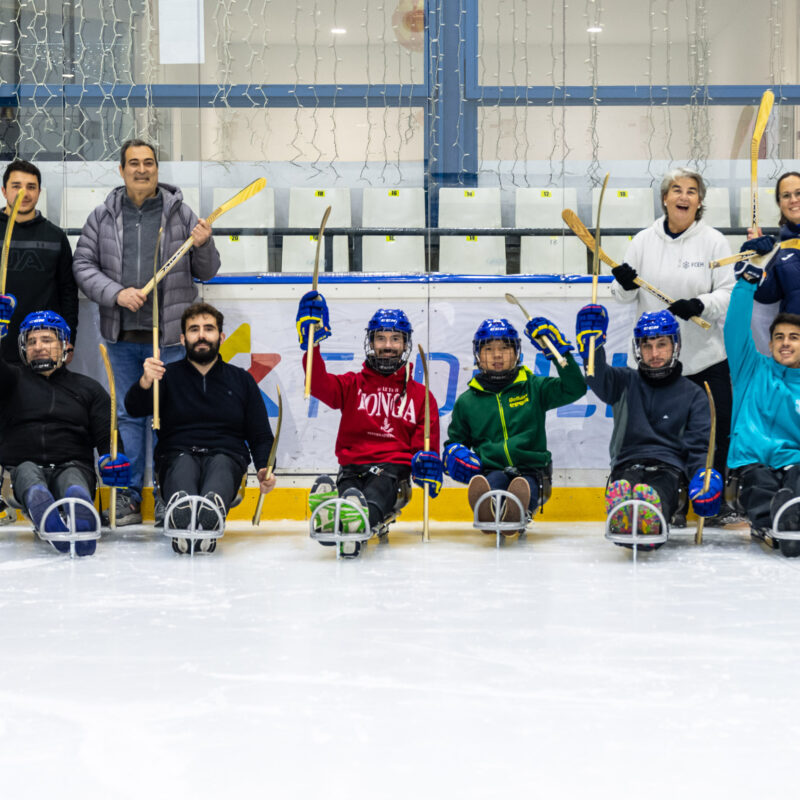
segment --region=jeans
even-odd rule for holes
[[[152,417],[136,418],[129,416],[123,402],[128,390],[142,375],[144,361],[154,353],[151,344],[121,341],[116,343],[106,342],[108,353],[115,379],[117,396],[118,426],[125,454],[131,462],[131,481],[129,490],[132,498],[137,502],[141,502],[147,444],[147,434],[152,426]],[[173,345],[160,348],[160,358],[165,364],[180,360],[186,354],[182,345]],[[153,436],[153,449],[157,439],[154,431]]]
[[[64,497],[67,489],[71,486],[76,485],[84,488],[91,497],[95,493],[95,477],[93,471],[81,462],[71,461],[51,466],[44,466],[27,461],[9,469],[15,499],[22,505],[25,505],[25,492],[34,485],[44,485],[53,495],[56,500]]]

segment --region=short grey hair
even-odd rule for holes
[[[697,185],[700,203],[696,215],[696,220],[700,220],[705,210],[704,204],[707,188],[703,178],[698,172],[682,167],[677,167],[666,173],[661,181],[660,192],[662,208],[666,212],[664,201],[671,185],[680,179],[689,178],[695,180]]]

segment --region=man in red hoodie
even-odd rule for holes
[[[334,449],[341,468],[335,481],[327,475],[319,476],[312,488],[310,500],[312,511],[323,501],[338,496],[345,497],[363,506],[367,513],[371,530],[378,528],[392,513],[402,484],[410,478],[435,498],[441,488],[442,463],[439,457],[439,416],[435,399],[430,395],[430,450],[424,450],[424,386],[410,378],[411,365],[408,360],[411,350],[412,327],[405,313],[398,309],[378,309],[368,322],[365,340],[366,361],[360,371],[334,375],[328,373],[318,347],[313,348],[311,394],[330,407],[343,411]],[[301,299],[297,316],[298,337],[302,349],[307,351],[310,326],[315,325],[314,342],[319,342],[331,336],[327,303],[322,295],[312,290]],[[345,507],[340,520],[348,532],[363,530],[363,520]],[[341,555],[356,556],[360,550],[360,542],[348,541],[340,544]],[[305,369],[307,353],[302,360]]]

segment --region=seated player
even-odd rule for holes
[[[751,534],[757,538],[770,540],[776,512],[787,501],[800,495],[800,428],[797,423],[800,406],[800,315],[784,312],[778,314],[770,326],[770,357],[759,353],[753,343],[750,326],[754,297],[764,271],[749,262],[743,262],[735,268],[738,279],[733,291],[724,333],[733,383],[733,430],[728,460],[729,469],[737,471],[740,499],[751,522]],[[781,530],[800,531],[800,506],[794,505],[781,517]],[[779,540],[780,551],[787,557],[800,556],[800,540]]]
[[[709,489],[703,493],[704,469],[711,425],[709,405],[705,392],[681,374],[680,349],[680,328],[674,316],[666,310],[643,313],[634,327],[633,349],[638,369],[608,366],[604,350],[608,320],[606,308],[600,305],[587,305],[577,314],[576,339],[580,355],[587,362],[591,339],[595,336],[595,376],[586,376],[586,382],[600,400],[613,405],[614,425],[610,446],[611,470],[606,489],[606,511],[610,515],[610,528],[615,533],[632,534],[632,517],[629,506],[613,512],[625,500],[640,499],[654,505],[668,522],[677,507],[681,485],[691,476],[689,495],[696,513],[705,517],[716,515],[721,502],[722,478],[717,471],[711,470]],[[662,533],[660,520],[654,512],[646,508],[638,514],[638,534],[657,535]]]
[[[342,412],[335,448],[340,467],[336,480],[321,475],[312,488],[310,502],[312,512],[324,501],[341,495],[366,509],[371,532],[377,530],[392,515],[402,484],[411,478],[435,497],[441,488],[442,464],[438,456],[439,434],[439,416],[435,399],[430,395],[430,450],[424,450],[424,422],[425,388],[410,377],[412,327],[405,313],[398,309],[378,309],[368,322],[364,344],[366,359],[360,371],[335,375],[328,373],[319,348],[313,347],[311,394],[330,407]],[[297,329],[301,348],[307,352],[310,325],[316,324],[315,343],[331,336],[328,307],[323,296],[311,291],[301,299],[297,315]],[[363,531],[363,518],[343,507],[341,520],[348,533]],[[357,541],[340,542],[340,554],[354,558],[360,553],[361,543]],[[303,358],[304,369],[308,353]]]
[[[76,498],[92,503],[96,486],[92,448],[107,449],[110,439],[110,398],[100,384],[88,377],[64,368],[65,353],[70,341],[70,330],[63,318],[54,312],[45,310],[28,314],[20,324],[18,342],[20,365],[9,364],[0,358],[0,463],[9,470],[15,498],[22,505],[38,532],[56,534],[69,531],[64,519],[55,511],[42,518],[47,508],[59,498]],[[121,453],[113,463],[108,457],[101,457],[100,470],[104,479],[116,485],[124,482],[128,459]],[[97,522],[87,507],[75,504],[75,526],[77,532],[93,531]],[[12,295],[1,295],[0,300],[0,337],[5,336],[16,302]],[[96,540],[75,542],[77,555],[84,556],[95,552]],[[52,541],[53,546],[61,552],[69,552],[69,541]]]
[[[251,458],[258,472],[260,491],[265,494],[274,488],[276,481],[274,474],[266,481],[266,468],[273,437],[262,396],[253,377],[242,368],[226,363],[218,354],[223,340],[223,315],[213,306],[200,302],[186,308],[181,318],[181,343],[187,352],[184,359],[166,365],[157,358],[146,358],[140,380],[131,386],[125,398],[126,411],[133,417],[144,417],[153,414],[153,383],[160,381],[160,426],[155,454],[160,489],[167,505],[190,495],[204,497],[217,508],[224,520],[235,499]],[[171,527],[187,530],[191,522],[191,503],[187,501],[174,505],[171,515]],[[197,525],[204,530],[219,529],[219,515],[205,504],[197,510]],[[176,553],[189,553],[192,547],[187,537],[174,537],[171,544]],[[216,547],[216,538],[198,539],[197,548],[211,553]]]
[[[551,352],[540,343],[547,336],[567,361],[566,366],[557,365],[558,377],[538,377],[527,367],[520,364],[521,344],[517,330],[505,319],[486,319],[479,326],[473,339],[473,350],[477,372],[455,403],[444,449],[445,470],[454,480],[469,484],[468,499],[473,510],[482,495],[491,490],[507,490],[517,498],[527,514],[520,519],[518,505],[509,501],[504,503],[501,520],[520,523],[518,532],[522,533],[535,507],[545,499],[539,496],[540,488],[552,472],[552,457],[547,448],[545,425],[545,411],[574,402],[587,392],[580,369],[569,353],[572,349],[556,326],[544,318],[538,317],[528,322],[524,333],[536,348],[552,359]],[[486,522],[495,521],[491,502],[485,500],[478,509],[478,520]],[[501,531],[509,535],[518,531]],[[488,527],[484,533],[494,532]]]

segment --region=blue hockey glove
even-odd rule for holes
[[[434,498],[440,493],[443,477],[443,463],[436,452],[423,450],[416,453],[412,459],[411,466],[412,481],[422,488],[427,487],[430,498]]]
[[[525,328],[525,334],[534,346],[537,349],[551,359],[553,358],[551,350],[537,340],[547,338],[552,342],[559,354],[563,356],[574,349],[573,346],[564,339],[563,335],[556,325],[544,317],[534,317],[527,324]]]
[[[468,484],[475,475],[480,474],[481,462],[476,453],[460,443],[453,443],[445,448],[444,457],[445,472],[455,480],[461,483]]]
[[[718,513],[721,505],[723,484],[722,476],[714,469],[710,470],[711,475],[708,492],[703,492],[703,486],[705,474],[705,470],[699,468],[689,483],[689,495],[695,512],[701,517],[711,517]]]
[[[760,284],[764,276],[764,269],[753,264],[749,261],[745,260],[735,264],[734,269],[734,274],[736,279],[742,279],[750,283]]]
[[[608,315],[607,309],[603,305],[597,304],[588,304],[579,310],[576,320],[576,340],[578,351],[584,361],[588,360],[591,337],[596,335],[595,350],[603,346],[607,341]]]
[[[745,241],[740,248],[740,252],[749,251],[754,251],[760,256],[765,255],[771,252],[775,245],[775,240],[773,236],[765,235]]]
[[[9,294],[7,295],[0,295],[0,339],[6,336],[8,332],[8,325],[12,316],[17,303],[15,296]]]
[[[316,324],[317,328],[314,335],[314,345],[329,337],[331,333],[327,303],[322,295],[315,291],[310,291],[303,296],[299,303],[296,321],[298,340],[303,351],[308,350],[309,329],[311,325]]]
[[[98,469],[100,473],[102,482],[107,486],[127,488],[130,484],[130,462],[127,456],[121,453],[113,460],[109,454],[101,455],[98,460]]]

